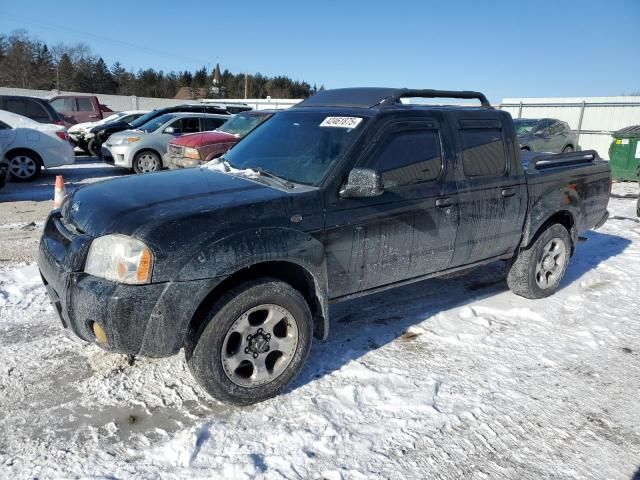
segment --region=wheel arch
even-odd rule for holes
[[[288,260],[276,260],[272,261],[262,261],[237,270],[215,286],[204,298],[196,309],[189,323],[188,332],[197,331],[200,326],[206,319],[206,315],[215,303],[224,293],[241,284],[255,279],[268,277],[277,279],[289,284],[301,293],[307,302],[311,311],[313,319],[313,330],[315,338],[326,339],[329,330],[328,319],[328,303],[325,291],[320,280],[306,268],[298,263]]]
[[[569,234],[571,241],[571,255],[573,255],[577,241],[578,233],[574,214],[568,210],[561,210],[554,213],[541,222],[539,222],[535,229],[525,236],[524,247],[528,247],[533,244],[539,235],[549,226],[553,224],[559,224],[565,227]]]
[[[40,164],[40,166],[44,168],[44,163],[42,157],[35,151],[29,148],[25,147],[17,147],[10,150],[5,153],[5,158],[9,159],[13,154],[17,154],[23,152],[33,156],[36,161]]]

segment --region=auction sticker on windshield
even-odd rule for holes
[[[356,117],[326,117],[319,126],[322,127],[331,127],[346,128],[350,129],[352,128],[356,128],[362,120],[362,118]]]

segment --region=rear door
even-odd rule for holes
[[[526,208],[527,193],[524,172],[515,155],[513,144],[511,121],[507,114],[484,119],[482,114],[476,114],[474,119],[470,114],[459,113],[457,122],[452,122],[452,127],[457,127],[456,136],[461,159],[458,165],[458,196],[460,207],[460,218],[453,262],[454,266],[470,264],[513,252],[520,241]]]
[[[458,218],[456,186],[453,174],[448,168],[444,152],[452,150],[443,148],[443,143],[449,141],[443,136],[437,119],[393,122],[384,128],[371,152],[365,153],[355,165],[375,169],[381,172],[384,183],[384,193],[378,197],[364,198],[339,198],[328,205],[325,219],[326,233],[325,239],[330,295],[336,297],[416,277],[447,268],[452,258]]]

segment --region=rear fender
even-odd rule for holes
[[[536,233],[554,216],[564,219],[568,219],[568,225],[561,221],[569,230],[574,246],[576,242],[582,219],[584,216],[584,211],[579,194],[575,189],[570,186],[547,192],[535,192],[535,185],[529,195],[538,196],[539,200],[530,208],[525,225],[521,247],[528,247],[535,237]]]

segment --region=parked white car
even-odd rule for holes
[[[0,110],[0,146],[5,152],[5,156],[9,164],[9,172],[14,181],[32,181],[39,175],[42,168],[50,168],[74,163],[75,158],[73,147],[69,140],[69,136],[65,127],[57,125],[38,123],[26,117],[9,112]]]
[[[166,151],[169,141],[178,136],[191,133],[215,130],[232,117],[228,115],[177,112],[160,115],[152,119],[137,129],[123,131],[112,134],[102,146],[101,154],[104,161],[122,167],[133,170],[137,173],[145,173],[154,172],[166,167],[163,163],[162,157]]]
[[[130,110],[115,113],[105,118],[95,122],[88,122],[76,124],[70,127],[68,132],[74,144],[92,155],[98,155],[99,146],[95,140],[91,130],[95,127],[114,121],[122,121],[130,123],[148,112],[148,110]]]

